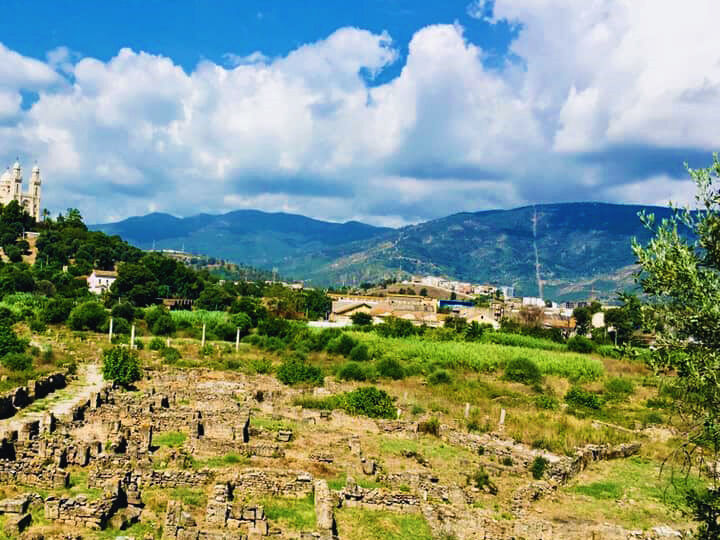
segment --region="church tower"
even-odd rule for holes
[[[42,183],[41,179],[39,166],[36,164],[33,168],[29,188],[30,192],[29,193],[32,205],[30,214],[38,221],[40,221],[41,213],[40,203],[41,197],[41,187]]]

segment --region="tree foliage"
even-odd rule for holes
[[[124,386],[127,386],[140,379],[141,375],[140,363],[137,352],[122,346],[117,346],[105,351],[103,355],[103,377],[107,380],[114,381]]]
[[[697,185],[698,211],[676,208],[671,218],[656,222],[653,215],[641,214],[641,220],[654,235],[648,244],[633,243],[633,250],[641,269],[640,282],[648,301],[642,312],[645,325],[656,332],[656,345],[651,355],[651,366],[657,371],[676,375],[666,379],[676,397],[673,403],[676,411],[686,422],[687,436],[680,450],[675,454],[687,468],[710,461],[714,464],[720,456],[720,172],[720,163],[716,154],[709,169],[687,170]],[[689,500],[699,518],[705,521],[701,534],[702,538],[716,538],[720,527],[715,519],[720,509],[718,475],[712,474],[709,491],[690,493]]]

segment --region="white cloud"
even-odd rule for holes
[[[48,52],[46,63],[24,57],[0,45],[0,157],[11,161],[16,153],[41,162],[46,179],[47,203],[57,209],[77,203],[93,222],[154,209],[182,214],[247,207],[298,212],[322,218],[368,220],[379,224],[415,221],[458,211],[556,200],[603,199],[652,203],[693,192],[692,187],[642,164],[626,168],[627,154],[615,158],[611,152],[629,146],[707,151],[720,140],[720,40],[712,30],[720,8],[709,0],[694,0],[680,10],[668,0],[495,0],[492,14],[489,2],[478,0],[469,7],[470,15],[517,25],[519,35],[510,48],[522,60],[501,70],[485,68],[482,49],[468,41],[458,25],[432,25],[417,31],[409,44],[406,61],[397,77],[380,85],[367,82],[399,59],[390,35],[343,27],[321,41],[301,46],[285,56],[271,59],[259,51],[245,57],[226,54],[223,66],[206,60],[188,72],[166,57],[124,49],[106,63],[61,48]],[[38,100],[22,109],[22,90],[36,92]]]

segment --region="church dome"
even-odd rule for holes
[[[39,173],[40,171],[40,169],[38,165],[37,164],[33,167],[32,172],[35,173]]]
[[[21,165],[20,165],[19,161],[16,161],[13,166],[13,170],[19,170],[21,169]]]
[[[0,183],[8,182],[12,182],[12,177],[9,170],[5,170],[1,176],[0,174]]]

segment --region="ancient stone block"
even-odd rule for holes
[[[277,433],[276,440],[280,442],[289,442],[292,440],[293,432],[290,430],[279,430]]]
[[[31,524],[32,518],[28,512],[27,514],[17,515],[12,515],[7,518],[4,527],[5,534],[12,538],[16,537],[26,529]]]

